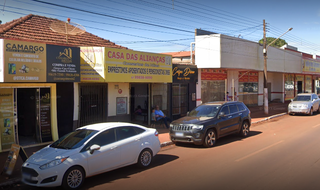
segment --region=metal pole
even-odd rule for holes
[[[264,37],[263,43],[263,47],[264,63],[264,113],[267,114],[268,114],[268,96],[267,79],[267,57],[266,40],[266,27],[265,20],[263,20],[263,39]]]

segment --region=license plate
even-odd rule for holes
[[[180,132],[174,134],[177,136],[182,137],[183,135],[183,133],[178,133]]]
[[[22,174],[22,175],[24,179],[28,179],[31,180],[31,175],[29,174]]]

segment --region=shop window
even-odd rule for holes
[[[223,101],[224,99],[225,85],[225,81],[208,81],[205,80],[201,82],[201,98],[203,103],[214,101]]]
[[[294,74],[285,74],[285,100],[289,100],[294,98]]]

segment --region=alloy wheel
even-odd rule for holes
[[[76,188],[81,185],[83,178],[82,172],[80,170],[74,169],[76,170],[73,170],[68,174],[67,178],[67,182],[68,186],[72,188]]]

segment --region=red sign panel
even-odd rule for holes
[[[201,72],[201,80],[223,80],[227,79],[227,72],[226,70],[218,69],[202,69]]]
[[[239,72],[239,82],[258,82],[259,78],[259,76],[258,72]]]

